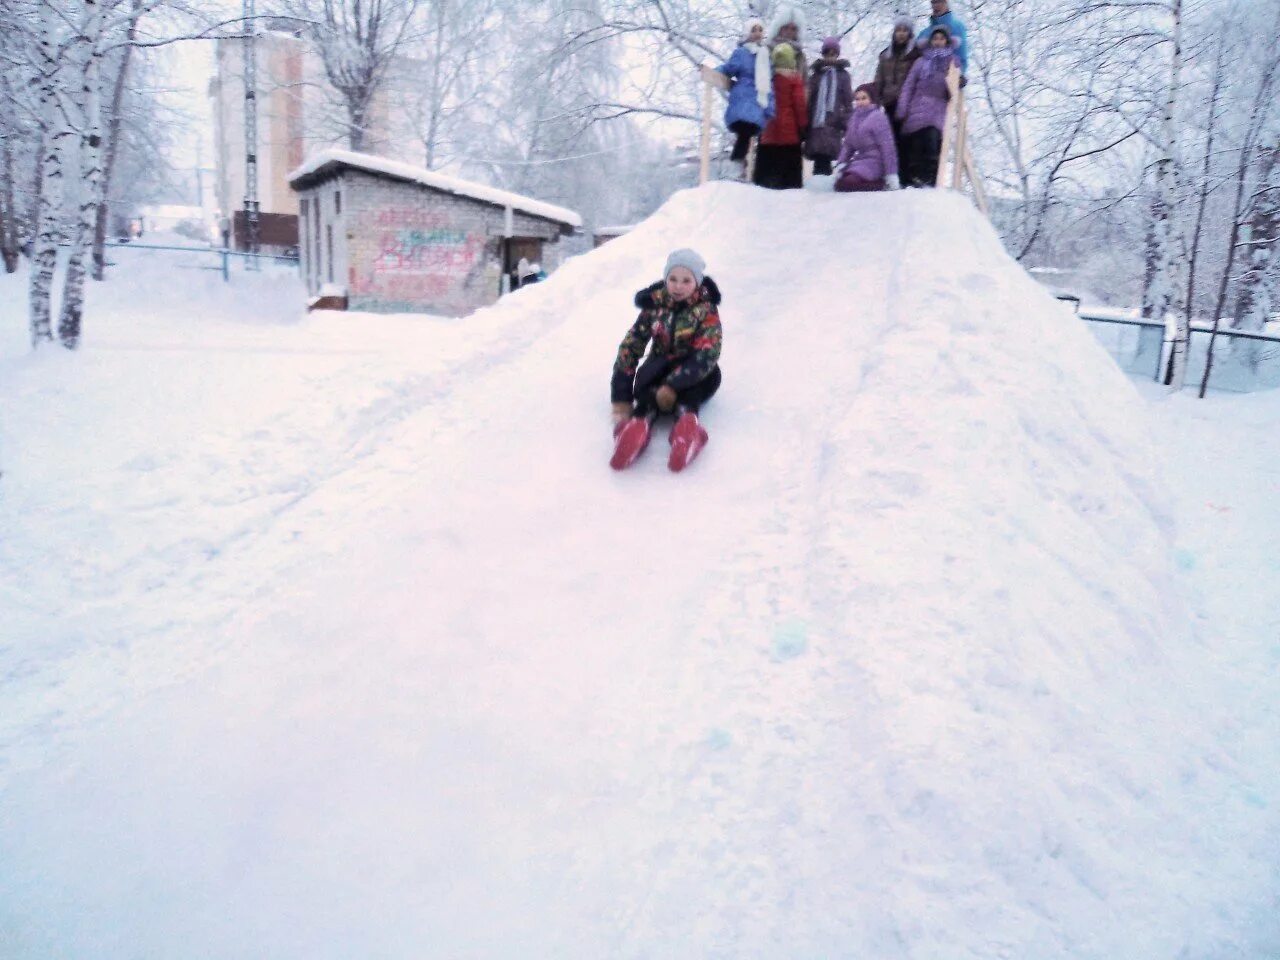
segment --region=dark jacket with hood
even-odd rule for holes
[[[831,62],[823,59],[813,62],[808,90],[809,126],[805,147],[808,157],[836,157],[853,107],[853,93],[851,79],[848,71],[849,61],[841,59]]]
[[[678,303],[671,299],[662,280],[636,292],[635,303],[641,312],[620,344],[611,381],[611,402],[632,402],[636,393],[665,384],[680,392],[700,382],[716,368],[720,354],[722,334],[718,312],[721,296],[715,282],[708,275],[689,300]],[[641,360],[652,341],[648,356]]]
[[[896,107],[900,94],[912,66],[921,54],[920,49],[910,37],[904,45],[898,46],[892,42],[880,53],[873,85],[878,102],[891,115]]]

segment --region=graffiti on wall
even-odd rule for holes
[[[485,271],[486,236],[461,229],[444,213],[411,208],[388,207],[372,211],[363,218],[362,230],[373,236],[376,251],[371,262],[352,265],[352,293],[400,302],[450,300],[464,301],[466,286]]]

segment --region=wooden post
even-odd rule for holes
[[[956,136],[952,128],[957,125],[960,102],[959,73],[958,67],[953,63],[948,72],[946,83],[950,96],[944,122],[942,144],[940,152],[935,187],[946,187],[946,165],[950,156],[954,149]]]
[[[699,185],[705,184],[709,177],[711,124],[712,92],[712,85],[703,82],[703,90],[702,121],[700,151],[700,170]]]
[[[962,188],[962,177],[964,173],[963,159],[967,151],[967,107],[962,92],[957,91],[957,118],[956,141],[953,148],[952,169],[952,188],[959,192]]]
[[[700,166],[700,185],[706,183],[709,178],[710,167],[711,116],[714,103],[713,94],[714,89],[728,90],[731,85],[728,77],[721,73],[708,63],[701,64],[700,74],[703,85],[703,93]]]
[[[975,202],[980,212],[989,218],[989,206],[985,190],[980,177],[977,172],[976,165],[971,154],[966,145],[964,156],[964,165],[966,174],[973,190]]]

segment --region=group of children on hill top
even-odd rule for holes
[[[853,86],[838,36],[824,38],[820,58],[808,67],[801,43],[802,17],[796,7],[783,5],[767,33],[761,19],[747,20],[739,46],[718,70],[731,80],[724,123],[736,138],[730,157],[743,165],[742,179],[746,179],[751,140],[759,138],[752,181],[770,189],[791,189],[803,187],[803,158],[812,159],[814,175],[836,175],[835,190],[842,192],[896,189],[902,186],[933,186],[936,180],[949,93],[946,78],[953,63],[963,74],[967,66],[965,27],[950,10],[948,0],[931,0],[931,22],[916,36],[911,18],[899,17],[894,24],[889,45],[880,54],[874,81]]]

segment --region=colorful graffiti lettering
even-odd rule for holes
[[[428,232],[413,230],[389,230],[382,233],[379,239],[379,252],[373,266],[376,272],[401,273],[442,273],[466,275],[475,264],[484,247],[484,238],[454,230],[438,229]]]
[[[413,208],[386,207],[364,213],[361,224],[363,236],[375,244],[373,250],[363,245],[357,248],[354,261],[350,266],[350,288],[352,295],[380,303],[415,303],[418,307],[458,314],[488,300],[490,287],[496,297],[499,264],[485,253],[491,244],[485,234],[471,232],[446,211],[429,211]]]

